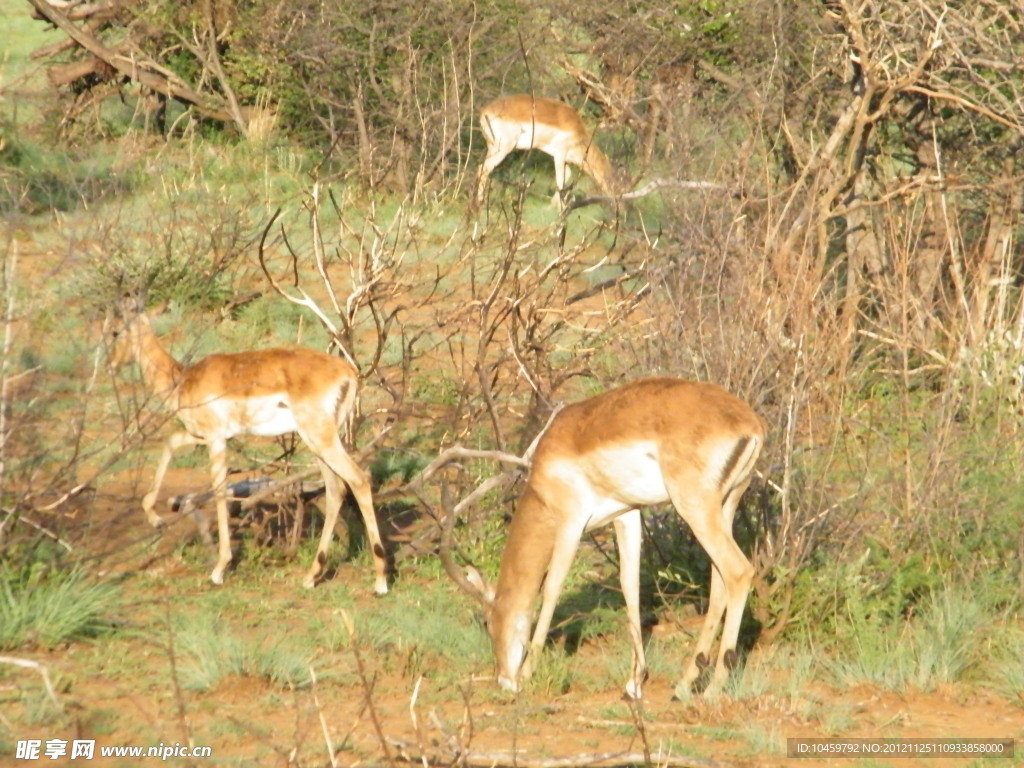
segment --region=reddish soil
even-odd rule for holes
[[[428,668],[411,672],[412,664],[383,664],[366,651],[335,660],[329,681],[297,690],[254,677],[235,676],[210,691],[198,692],[175,686],[170,653],[153,640],[153,625],[176,606],[196,600],[225,605],[224,594],[237,595],[229,610],[252,618],[252,631],[258,638],[268,631],[257,619],[263,605],[295,602],[295,616],[280,633],[301,633],[308,610],[324,621],[341,622],[340,611],[329,604],[330,591],[345,589],[356,597],[352,612],[376,610],[369,573],[345,564],[310,597],[295,588],[309,564],[290,558],[279,567],[242,561],[219,590],[207,584],[208,566],[185,543],[195,537],[194,525],[183,519],[157,533],[146,524],[138,504],[152,468],[146,466],[136,480],[107,481],[95,494],[61,510],[62,519],[52,521],[55,529],[65,530],[75,550],[92,554],[96,573],[124,577],[124,592],[140,617],[111,639],[71,645],[56,651],[18,654],[45,663],[56,684],[65,724],[32,713],[42,699],[40,680],[29,670],[0,669],[0,765],[32,765],[36,761],[14,761],[7,750],[19,739],[93,739],[98,746],[210,745],[213,758],[94,759],[102,765],[306,765],[379,766],[411,761],[423,765],[453,765],[461,754],[472,765],[542,765],[559,757],[583,765],[587,754],[634,754],[667,750],[677,766],[685,753],[698,766],[851,765],[851,758],[789,760],[785,755],[786,738],[1016,738],[1019,757],[996,765],[1023,764],[1024,698],[1014,703],[977,686],[901,695],[869,687],[840,690],[818,683],[797,697],[768,694],[739,701],[671,701],[673,680],[655,676],[646,683],[642,733],[616,685],[594,693],[573,689],[555,697],[528,690],[516,702],[499,694],[492,679],[467,680],[457,689],[436,681]],[[162,498],[203,488],[206,469],[172,469]],[[578,651],[583,663],[605,664],[618,639],[600,638],[584,643]],[[935,764],[935,757],[900,759],[898,766]],[[417,590],[415,578],[402,578],[394,590]],[[49,765],[79,765],[88,760],[44,760]],[[113,664],[110,647],[125,655]],[[661,632],[683,631],[669,623]],[[252,572],[266,581],[254,585]],[[891,762],[876,756],[875,765]],[[452,600],[466,599],[452,590]]]
[[[13,739],[95,739],[97,746],[189,744],[212,747],[212,758],[168,758],[167,765],[331,765],[326,739],[334,745],[336,765],[453,764],[457,751],[467,750],[472,765],[538,765],[553,759],[617,753],[644,754],[644,740],[617,689],[586,693],[572,690],[554,697],[528,691],[516,702],[501,696],[490,679],[465,681],[462,692],[435,682],[430,674],[381,664],[365,651],[348,657],[330,681],[297,691],[253,677],[232,677],[210,692],[183,691],[169,682],[167,650],[156,646],[145,626],[136,626],[138,643],[112,639],[125,647],[124,668],[111,662],[103,640],[26,656],[47,663],[69,724],[25,726],[27,711],[0,716],[16,728]],[[1017,737],[1024,735],[1023,707],[980,689],[951,689],[932,693],[900,695],[868,687],[836,690],[817,685],[796,698],[768,695],[742,700],[671,702],[673,680],[652,677],[646,688],[644,735],[650,750],[668,749],[676,760],[691,754],[693,766],[767,766],[793,762],[799,766],[850,765],[850,758],[789,760],[785,756],[786,738],[866,737],[939,738]],[[64,521],[76,549],[95,553],[99,572],[125,574],[125,593],[139,602],[140,614],[152,617],[183,600],[223,598],[225,590],[239,597],[232,611],[252,612],[252,632],[265,633],[257,618],[262,602],[295,599],[304,563],[291,561],[263,584],[254,584],[245,570],[274,571],[274,566],[242,561],[220,589],[206,585],[207,566],[183,555],[183,543],[195,536],[192,523],[181,519],[158,535],[149,528],[136,504],[140,491],[123,485],[105,487]],[[317,590],[348,589],[357,596],[353,611],[374,610],[369,571],[345,565]],[[203,469],[171,471],[165,495],[202,487]],[[612,638],[584,643],[578,653],[606,664]],[[103,765],[145,765],[159,759],[94,758]],[[14,677],[23,688],[39,687],[34,674],[26,670]],[[934,764],[934,758],[899,760],[898,766]],[[395,590],[416,590],[415,579],[402,579]],[[33,761],[9,761],[0,755],[0,765],[32,765]],[[283,632],[303,632],[299,618]],[[75,765],[88,761],[64,759],[45,763]],[[998,765],[1021,764],[1019,758]]]

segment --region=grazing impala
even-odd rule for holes
[[[639,578],[642,523],[638,507],[670,501],[713,561],[710,595],[705,621],[693,655],[675,692],[682,699],[709,664],[708,655],[724,615],[724,626],[714,673],[705,693],[719,692],[736,660],[737,637],[754,569],[734,540],[731,527],[738,502],[748,483],[765,436],[765,423],[748,405],[715,385],[668,378],[644,379],[570,406],[559,412],[538,442],[530,473],[512,521],[496,587],[489,586],[474,568],[464,573],[452,562],[450,552],[443,546],[446,571],[483,605],[496,657],[499,685],[517,692],[521,678],[527,677],[545,641],[559,594],[583,533],[613,522],[620,556],[620,580],[626,605],[633,656],[632,672],[626,686],[626,697],[640,699],[647,672],[639,612]],[[539,620],[530,640],[531,619],[535,598],[543,591]]]
[[[487,153],[479,172],[477,203],[485,201],[490,174],[514,150],[538,149],[554,159],[556,186],[555,202],[562,205],[562,194],[568,183],[567,164],[575,164],[591,177],[605,195],[613,196],[615,186],[612,169],[606,157],[592,140],[578,113],[566,104],[546,98],[536,98],[528,94],[504,95],[481,109],[480,124],[487,147]]]
[[[350,488],[361,511],[375,565],[375,592],[384,595],[388,590],[386,561],[374,510],[369,479],[343,448],[338,432],[356,407],[358,376],[353,367],[344,360],[307,349],[271,349],[230,354],[214,354],[188,366],[182,365],[167,353],[153,331],[147,316],[132,301],[122,303],[120,323],[114,334],[110,363],[115,370],[134,358],[149,389],[172,410],[185,429],[169,437],[156,469],[152,488],[143,499],[143,509],[150,523],[157,527],[163,522],[154,510],[162,480],[175,451],[183,446],[205,444],[209,452],[218,519],[219,555],[210,580],[219,585],[232,558],[226,488],[226,454],[228,438],[240,435],[274,436],[296,431],[316,457],[326,488],[325,524],[314,562],[303,584],[313,587],[324,568],[342,498],[342,481]]]

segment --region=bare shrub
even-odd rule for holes
[[[759,575],[755,616],[777,627],[795,610],[805,617],[826,608],[798,584],[802,568],[856,557],[872,546],[894,554],[891,568],[905,567],[909,541],[924,548],[928,562],[957,579],[965,574],[942,542],[948,525],[965,548],[984,518],[1000,519],[998,506],[979,516],[973,508],[998,494],[983,489],[997,477],[1013,482],[1007,468],[983,458],[977,430],[993,431],[988,451],[997,456],[1021,442],[1018,417],[1024,316],[1018,252],[1021,204],[1019,152],[1021,113],[1010,105],[1021,84],[1009,61],[1024,19],[986,2],[969,11],[929,2],[898,6],[863,2],[836,4],[834,19],[821,25],[826,54],[794,67],[745,59],[740,72],[707,55],[694,62],[710,98],[696,102],[680,92],[660,103],[676,123],[692,126],[687,146],[704,149],[706,179],[738,193],[734,198],[681,195],[668,203],[670,213],[649,270],[651,291],[640,330],[628,338],[628,353],[645,369],[656,367],[723,383],[754,402],[774,427],[767,452],[774,460],[766,478],[779,494],[763,500],[756,532]],[[666,136],[653,161],[695,167]],[[1000,560],[1019,544],[991,539],[982,547]],[[734,134],[743,141],[727,152],[721,136]],[[979,56],[994,66],[980,76]],[[855,61],[853,72],[833,63]],[[953,177],[953,167],[972,171]]]

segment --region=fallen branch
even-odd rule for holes
[[[734,196],[739,195],[739,190],[725,185],[712,182],[678,180],[666,178],[659,178],[649,182],[638,190],[614,196],[600,195],[591,196],[571,203],[566,207],[566,212],[598,203],[614,203],[624,201],[630,201],[644,197],[663,187],[670,187],[682,189],[690,189],[724,191]]]
[[[26,524],[35,529],[44,535],[50,538],[69,552],[73,551],[72,545],[68,542],[64,540],[57,534],[40,524],[22,514],[15,515],[13,510],[3,509],[6,515],[2,524],[0,524],[0,530],[5,527],[8,521],[12,520]]]
[[[625,271],[620,274],[606,280],[600,282],[588,288],[574,294],[566,299],[565,304],[568,306],[593,296],[598,295],[609,289],[613,288],[622,283],[643,276],[645,264],[639,268]]]
[[[106,46],[83,27],[76,25],[63,13],[45,0],[27,0],[40,15],[60,29],[85,50],[103,61],[123,76],[154,91],[194,106],[198,112],[206,117],[223,122],[232,122],[232,116],[229,111],[189,87],[183,82],[177,81],[155,71],[162,68],[142,57],[128,57]]]
[[[464,459],[488,459],[525,469],[529,467],[529,455],[523,457],[496,450],[484,450],[470,449],[459,446],[454,446],[444,451],[405,485],[404,489],[411,491],[417,489],[422,488],[423,484],[441,469],[451,463]]]
[[[406,762],[434,765],[458,765],[470,768],[574,768],[624,768],[641,765],[656,765],[660,768],[733,768],[734,764],[718,760],[675,754],[659,750],[651,753],[648,761],[643,753],[633,752],[583,753],[555,758],[529,757],[521,751],[500,751],[471,750],[464,753],[451,755],[425,755],[416,753],[412,744],[389,738],[387,742],[397,750],[395,757]]]
[[[58,699],[46,666],[39,662],[16,657],[0,656],[0,663],[11,665],[34,670],[39,673],[43,680],[48,695],[53,704],[63,713],[63,707]]]
[[[384,733],[373,699],[373,694],[376,681],[376,676],[371,677],[368,673],[360,649],[359,642],[352,619],[346,610],[342,609],[341,614],[343,623],[348,633],[360,680],[363,687],[365,707],[379,740],[389,767],[394,765],[393,758],[388,747],[389,740]]]
[[[314,667],[311,663],[309,666],[311,686],[313,700],[319,719],[323,736],[332,768],[338,768],[338,764],[337,760],[335,747],[331,738],[325,714],[317,693],[317,678]]]

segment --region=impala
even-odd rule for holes
[[[184,428],[167,439],[151,488],[141,504],[149,522],[156,527],[164,522],[154,510],[163,478],[175,451],[185,446],[205,444],[209,452],[218,523],[219,556],[210,578],[219,585],[232,558],[226,485],[227,467],[226,462],[227,440],[238,435],[277,436],[295,431],[316,456],[326,489],[325,522],[316,556],[303,584],[312,588],[323,571],[342,499],[342,481],[351,491],[361,511],[375,567],[375,590],[378,595],[387,593],[387,565],[374,510],[369,479],[344,449],[337,430],[353,415],[357,400],[357,372],[347,361],[308,349],[277,349],[210,355],[188,366],[178,362],[165,349],[153,331],[148,316],[128,300],[122,304],[120,323],[115,331],[110,361],[115,370],[133,358],[139,366],[145,383],[154,396],[167,405]]]
[[[490,174],[514,150],[539,150],[551,156],[554,161],[556,187],[555,202],[562,205],[562,194],[568,183],[567,164],[577,165],[596,183],[604,194],[613,196],[615,184],[612,170],[606,157],[592,140],[578,113],[566,104],[546,98],[536,98],[528,94],[504,95],[481,109],[480,124],[487,147],[486,156],[480,168],[477,192],[477,204],[485,201]]]
[[[489,586],[476,568],[460,571],[443,547],[446,571],[483,606],[496,658],[499,685],[515,693],[543,647],[560,592],[583,533],[613,522],[620,556],[620,583],[624,594],[633,653],[632,671],[626,685],[626,697],[639,700],[647,673],[640,621],[639,582],[642,523],[638,507],[670,501],[712,559],[711,589],[705,620],[692,657],[675,692],[680,699],[687,695],[709,663],[709,653],[724,615],[724,624],[715,670],[704,693],[719,692],[736,660],[737,637],[754,569],[733,538],[732,525],[739,499],[746,488],[765,436],[765,423],[747,404],[715,385],[670,378],[646,378],[567,407],[558,413],[538,442],[529,475],[512,520],[496,586]],[[531,640],[530,629],[534,602],[542,591],[541,609]]]

